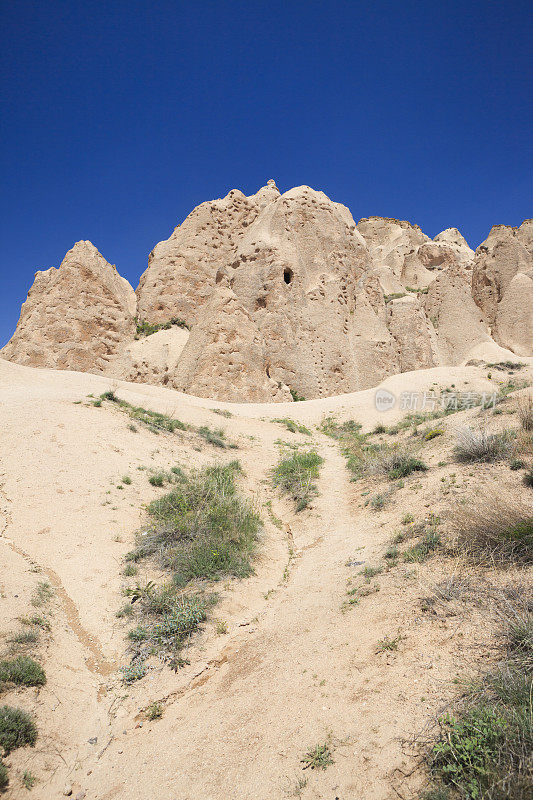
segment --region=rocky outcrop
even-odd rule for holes
[[[79,242],[67,255],[59,268],[39,273],[23,307],[17,330],[0,356],[29,365],[102,372],[115,377],[161,384],[204,397],[237,401],[282,401],[295,397],[313,398],[368,388],[394,373],[440,365],[459,364],[487,353],[498,359],[532,354],[533,226],[530,221],[515,229],[497,225],[475,255],[457,229],[449,228],[430,240],[417,225],[388,218],[368,217],[356,224],[347,208],[305,185],[280,194],[273,180],[268,185],[249,197],[234,189],[225,198],[203,203],[164,241],[154,247],[136,294],[89,242]]]
[[[127,281],[118,274],[115,266],[110,265],[90,241],[79,241],[66,255],[58,269],[53,268],[35,273],[35,281],[21,310],[20,318],[14,335],[0,353],[3,358],[30,366],[87,371],[104,371],[125,342],[133,338],[136,303],[134,291]]]
[[[520,355],[530,355],[533,347],[532,309],[533,305],[533,220],[526,220],[519,228],[497,225],[492,228],[487,239],[476,249],[472,279],[472,291],[475,301],[483,313],[495,341]]]

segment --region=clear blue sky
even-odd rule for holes
[[[529,2],[379,2],[254,1],[240,2],[148,2],[133,0],[35,2],[16,0],[1,4],[1,182],[0,345],[11,336],[35,270],[56,266],[75,241],[89,238],[135,287],[152,248],[201,201],[223,196],[234,186],[250,194],[273,176],[281,191],[306,183],[349,206],[355,219],[374,214],[416,221],[430,237],[448,226],[458,226],[474,248],[485,238],[493,222],[516,225],[533,213],[531,200],[532,82],[532,10]]]

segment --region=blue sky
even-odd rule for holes
[[[532,14],[529,2],[321,2],[293,0],[261,2],[148,2],[132,0],[37,2],[18,0],[1,4],[1,175],[0,346],[10,337],[36,270],[58,265],[75,240],[90,239],[135,287],[152,248],[201,201],[225,195],[233,187],[251,194],[273,176],[281,191],[306,183],[349,206],[355,219],[374,214],[416,221],[430,237],[449,226],[457,226],[474,248],[484,239],[493,223],[517,225],[531,214],[532,68],[531,54]]]

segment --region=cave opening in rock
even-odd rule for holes
[[[289,285],[292,281],[293,277],[293,271],[289,268],[285,268],[283,275],[285,283]]]

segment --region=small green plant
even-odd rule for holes
[[[0,746],[4,751],[6,755],[18,748],[26,746],[34,746],[37,739],[37,729],[33,720],[29,714],[22,710],[5,705],[0,708]]]
[[[299,394],[296,389],[292,388],[289,389],[292,398],[294,402],[298,402],[305,401],[305,397],[299,395]]]
[[[212,412],[217,414],[226,418],[232,418],[233,414],[228,410],[224,409],[218,409],[215,408],[211,409]]]
[[[137,567],[133,564],[129,563],[131,564],[127,564],[123,571],[123,575],[126,577],[131,577],[136,575],[138,571]]]
[[[35,776],[29,770],[25,770],[22,777],[22,783],[25,788],[29,791],[33,788],[37,780]]]
[[[372,431],[372,434],[383,434],[387,432],[387,429],[385,425],[381,423],[376,424],[376,425]]]
[[[402,555],[403,560],[408,563],[423,562],[427,560],[439,546],[441,543],[441,536],[436,530],[432,529],[426,533],[420,541],[403,552]]]
[[[376,653],[396,651],[400,642],[404,637],[400,635],[393,638],[386,636],[377,642],[376,649]]]
[[[384,298],[385,304],[387,304],[392,301],[398,299],[402,298],[406,296],[406,292],[400,292],[398,293],[384,294]]]
[[[159,472],[149,476],[148,480],[151,485],[157,487],[162,487],[167,479],[166,473],[162,472]]]
[[[122,675],[123,684],[129,685],[143,678],[146,674],[147,669],[144,660],[138,659],[128,665],[120,668]]]
[[[44,670],[35,660],[28,656],[21,655],[11,660],[4,660],[0,661],[0,687],[2,683],[9,683],[26,686],[43,686],[46,682],[46,676]]]
[[[148,323],[147,321],[135,319],[136,325],[136,331],[135,338],[137,339],[155,334],[161,330],[168,330],[175,326],[189,330],[190,328],[186,321],[178,317],[174,317],[169,320],[161,323]]]
[[[414,522],[414,518],[413,514],[408,512],[409,513],[404,514],[400,522],[404,525],[408,525]]]
[[[382,510],[390,500],[390,496],[389,493],[382,492],[384,493],[379,493],[372,497],[370,501],[370,505],[373,510],[378,511]]]
[[[37,585],[32,596],[31,603],[34,607],[40,607],[48,603],[53,596],[54,592],[49,582],[44,581],[40,581]]]
[[[38,631],[32,630],[22,630],[15,633],[9,637],[9,642],[16,645],[22,645],[22,646],[35,644],[39,641],[39,636]]]
[[[309,506],[311,498],[318,493],[315,481],[319,474],[319,469],[323,462],[323,458],[314,450],[283,453],[279,461],[272,471],[272,477],[273,485],[279,488],[286,494],[292,497],[296,504],[296,510],[301,511]]]
[[[422,439],[425,441],[429,441],[435,438],[444,434],[444,429],[440,428],[435,428],[431,429],[427,429],[422,432]]]
[[[0,791],[4,790],[9,784],[8,769],[0,758]]]
[[[381,574],[383,571],[383,567],[366,566],[360,573],[364,577],[366,582],[370,582],[371,579],[377,575]]]
[[[296,433],[300,433],[306,435],[312,435],[310,430],[305,426],[300,424],[289,418],[276,418],[272,421],[281,424],[285,426],[289,432]]]
[[[227,623],[223,620],[217,620],[216,623],[215,628],[217,635],[223,635],[228,633],[228,628]]]
[[[163,705],[158,702],[154,702],[149,705],[145,711],[145,716],[151,721],[157,720],[162,718],[164,710]]]
[[[524,461],[520,459],[512,459],[509,464],[510,469],[514,471],[517,471],[524,468],[526,466]]]
[[[126,475],[122,477],[122,483],[126,485],[131,485],[132,481],[131,477],[130,477],[127,475]]]
[[[325,742],[317,745],[305,753],[300,763],[304,764],[303,769],[307,769],[307,768],[324,770],[334,763],[331,748],[329,742]]]
[[[225,440],[225,432],[221,429],[212,429],[205,425],[198,428],[198,435],[206,441],[216,447],[223,449],[227,447],[227,444]]]

